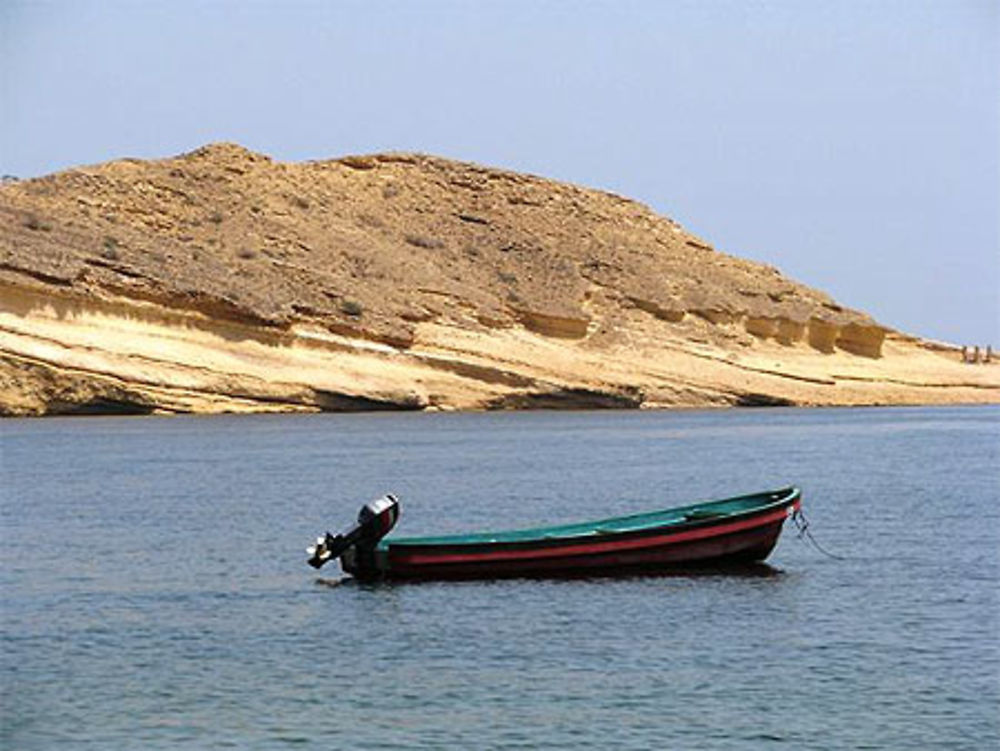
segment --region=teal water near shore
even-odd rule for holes
[[[0,422],[0,490],[2,509],[0,749],[359,748],[985,749],[1000,745],[1000,409],[983,408],[357,415],[9,420]],[[555,582],[525,581],[369,586],[342,579],[331,565],[318,575],[305,564],[305,548],[318,533],[350,523],[362,503],[388,490],[402,498],[399,534],[430,534],[553,523],[648,510],[795,483],[804,488],[804,509],[819,542],[845,560],[824,557],[787,528],[764,573]]]

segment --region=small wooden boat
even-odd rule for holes
[[[398,519],[399,501],[390,494],[363,506],[356,524],[342,533],[318,538],[317,545],[306,550],[315,569],[338,557],[344,571],[360,579],[485,579],[505,577],[565,577],[626,575],[638,573],[663,573],[761,562],[773,551],[785,520],[800,508],[800,490],[789,488],[706,502],[650,513],[610,518],[592,522],[510,531],[428,537],[383,539]]]

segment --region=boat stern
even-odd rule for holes
[[[355,524],[337,534],[326,533],[317,539],[316,545],[306,548],[308,564],[318,569],[334,559],[340,558],[344,571],[357,575],[374,566],[376,560],[375,549],[378,543],[396,524],[400,511],[398,498],[391,494],[387,494],[364,505],[361,509]]]

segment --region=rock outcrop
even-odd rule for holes
[[[163,161],[124,160],[0,186],[0,414],[16,414],[564,407],[652,407],[771,404],[893,404],[1000,401],[998,368],[963,366],[958,351],[897,333],[768,267],[726,255],[645,206],[618,196],[545,179],[422,155],[389,154],[296,164],[281,163],[234,145],[218,144]]]

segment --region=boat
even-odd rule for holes
[[[802,492],[795,487],[697,503],[659,511],[564,525],[507,531],[426,537],[386,538],[399,518],[399,500],[390,493],[363,506],[354,525],[335,535],[328,532],[307,549],[308,563],[317,569],[339,557],[343,571],[359,580],[410,580],[595,577],[679,572],[758,564],[767,558],[776,544],[786,518],[799,512]]]

